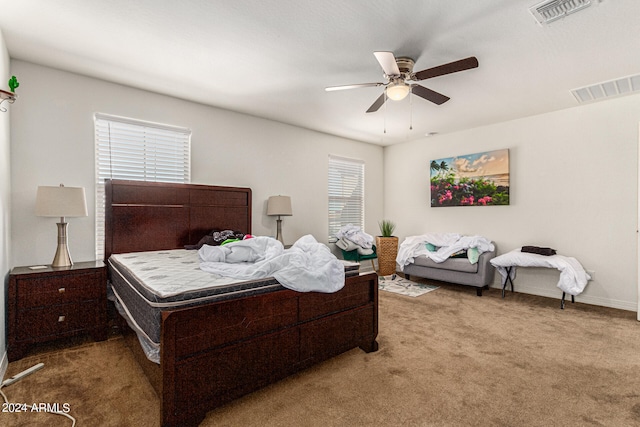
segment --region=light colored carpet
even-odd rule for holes
[[[379,290],[390,292],[412,297],[416,297],[432,291],[438,289],[438,286],[425,283],[418,283],[407,279],[397,274],[385,276],[379,276]]]
[[[514,293],[502,299],[499,289],[484,290],[482,297],[477,297],[474,289],[438,283],[441,287],[424,298],[411,298],[387,292],[379,292],[379,351],[368,354],[355,349],[208,413],[201,427],[343,426],[640,426],[640,326],[635,313],[575,303],[560,311],[558,300]],[[105,342],[84,344],[68,349],[31,356],[9,364],[9,376],[39,362],[45,362],[45,368],[4,390],[13,402],[68,402],[79,426],[159,427],[159,400],[121,338],[115,337]],[[16,414],[0,413],[0,426],[71,426],[68,420],[49,415],[28,413]]]

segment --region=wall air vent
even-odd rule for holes
[[[636,92],[640,92],[640,74],[622,78],[592,85],[572,90],[571,92],[578,102],[581,103],[601,100],[612,97],[630,94]]]
[[[529,11],[540,24],[547,24],[590,6],[593,0],[547,0],[529,8]]]

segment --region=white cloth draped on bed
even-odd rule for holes
[[[317,242],[313,236],[307,235],[302,237],[289,249],[285,249],[279,241],[270,237],[261,236],[219,246],[212,246],[204,245],[198,252],[200,259],[200,268],[204,271],[240,280],[249,280],[273,277],[281,284],[287,288],[301,292],[308,292],[312,291],[330,293],[340,290],[344,285],[345,278],[344,265],[332,254],[327,246]]]
[[[557,285],[562,291],[574,296],[580,294],[584,289],[587,283],[591,278],[586,272],[581,264],[576,258],[559,255],[546,256],[532,253],[522,252],[521,249],[516,249],[494,258],[489,261],[498,271],[502,278],[502,284],[505,285],[507,278],[507,267],[511,267],[510,274],[511,280],[515,279],[516,267],[537,267],[554,268],[560,270],[560,277]]]
[[[403,271],[405,265],[412,263],[417,256],[425,256],[437,263],[444,262],[453,254],[461,250],[467,250],[471,248],[476,248],[479,254],[494,250],[494,245],[487,238],[480,236],[465,236],[455,233],[426,233],[428,234],[407,237],[400,245],[396,261],[401,271]],[[428,242],[439,249],[433,252],[429,251],[426,246]]]

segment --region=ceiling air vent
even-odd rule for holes
[[[629,94],[636,92],[640,92],[640,74],[622,78],[592,85],[572,90],[571,92],[579,103],[601,100],[607,98]]]
[[[540,24],[547,24],[590,6],[592,2],[591,0],[548,0],[531,7],[529,11]]]

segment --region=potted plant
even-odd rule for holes
[[[381,220],[379,224],[381,235],[376,237],[376,244],[379,269],[379,274],[383,276],[394,274],[396,271],[396,260],[398,249],[398,238],[393,235],[396,224],[389,220]]]

